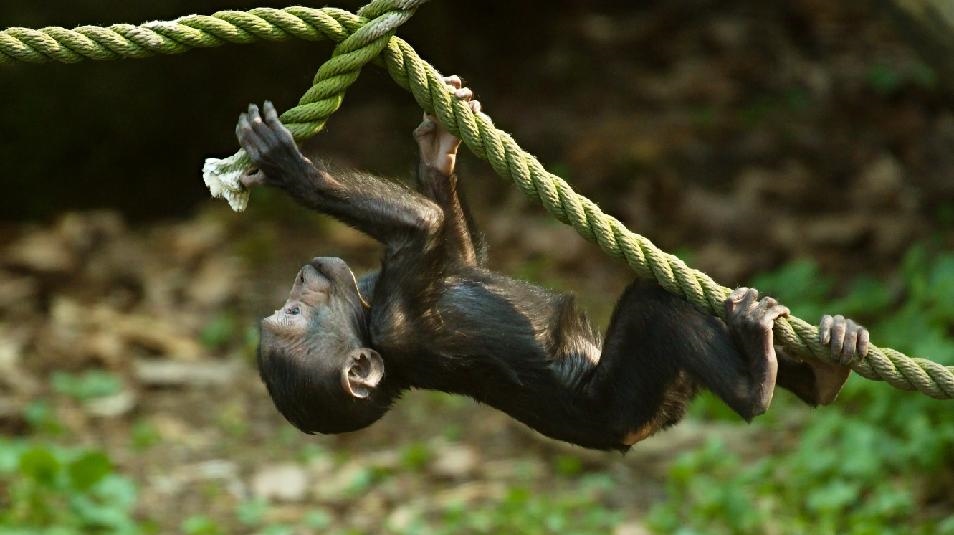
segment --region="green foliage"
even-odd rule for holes
[[[401,455],[401,464],[407,469],[413,471],[421,471],[429,464],[434,456],[426,444],[421,442],[412,442],[403,448]]]
[[[619,513],[599,503],[596,490],[584,488],[572,495],[554,496],[520,487],[509,489],[505,497],[498,502],[476,507],[472,505],[446,508],[436,534],[485,534],[510,533],[526,535],[557,533],[572,533],[577,535],[600,534],[608,533],[621,519]],[[417,533],[417,526],[405,532]]]
[[[954,511],[950,479],[943,476],[954,471],[954,431],[950,403],[896,390],[881,383],[852,378],[835,405],[807,414],[799,440],[788,445],[785,452],[746,465],[717,442],[680,457],[668,474],[667,499],[653,508],[648,521],[660,533],[738,534],[768,532],[783,534],[949,534],[954,526],[954,515],[938,519],[939,511]],[[839,295],[830,297],[838,285],[820,274],[814,263],[798,262],[754,280],[752,285],[781,299],[797,315],[808,318],[820,316],[823,311],[846,313],[872,326],[873,342],[949,364],[954,363],[954,253],[932,253],[925,247],[914,247],[905,257],[898,280],[882,282],[859,277]],[[783,411],[806,410],[786,402]]]
[[[555,460],[555,472],[566,477],[571,477],[579,475],[583,470],[583,463],[578,457],[570,455],[560,455]]]
[[[236,336],[238,332],[238,323],[233,315],[229,313],[222,313],[214,316],[204,327],[200,333],[200,340],[208,349],[220,349],[226,347]]]
[[[324,530],[330,526],[333,521],[333,514],[323,509],[316,509],[308,512],[304,517],[303,522],[309,529],[316,530]]]
[[[0,534],[24,533],[57,535],[90,534],[136,534],[149,532],[149,526],[138,522],[131,516],[136,497],[136,489],[130,480],[114,473],[112,464],[106,455],[101,452],[69,449],[23,441],[0,440],[0,496],[3,506],[0,510]]]
[[[236,510],[236,514],[239,521],[243,524],[249,526],[256,526],[261,524],[268,509],[268,505],[267,501],[260,499],[253,499],[239,504]]]
[[[51,385],[54,391],[81,401],[85,401],[117,394],[122,388],[122,381],[115,375],[102,370],[91,370],[78,374],[73,374],[65,372],[54,372],[51,378]]]
[[[149,421],[141,420],[134,423],[130,431],[132,446],[133,448],[140,451],[145,450],[161,442],[162,437],[157,429]]]
[[[56,417],[55,413],[46,401],[36,400],[26,405],[23,411],[23,417],[33,430],[37,432],[53,436],[63,433],[63,426]]]
[[[181,531],[186,535],[221,535],[224,533],[213,520],[205,516],[199,515],[195,515],[183,520],[181,527]]]
[[[896,94],[909,87],[927,90],[933,89],[937,84],[937,75],[929,66],[923,63],[918,62],[913,64],[903,65],[889,65],[882,63],[876,64],[870,67],[867,73],[867,83],[877,93],[883,96],[890,96]]]

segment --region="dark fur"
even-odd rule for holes
[[[322,394],[302,381],[323,381],[324,367],[298,368],[262,367],[262,374],[279,409],[293,424],[306,431],[334,432],[362,427],[383,414],[403,389],[426,388],[466,395],[503,411],[547,436],[592,448],[625,450],[624,437],[635,430],[645,437],[680,420],[688,402],[701,386],[712,390],[746,420],[758,415],[766,408],[751,395],[758,387],[725,324],[649,282],[633,282],[620,297],[603,343],[571,298],[486,269],[483,242],[457,189],[456,177],[442,176],[424,166],[417,185],[423,196],[392,182],[359,173],[332,172],[298,163],[265,162],[263,168],[284,175],[276,182],[305,206],[327,213],[375,237],[386,246],[381,271],[364,278],[359,285],[372,302],[364,342],[384,357],[386,374],[373,400],[347,421],[355,405],[343,396]],[[778,380],[811,403],[814,378],[808,366],[786,358]]]

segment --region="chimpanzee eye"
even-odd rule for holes
[[[286,313],[290,315],[297,315],[300,313],[300,309],[298,306],[294,306],[287,309],[286,308]]]

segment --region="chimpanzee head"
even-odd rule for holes
[[[299,271],[288,298],[282,307],[261,321],[261,334],[258,351],[258,363],[260,374],[275,405],[285,418],[303,432],[332,434],[353,431],[366,427],[381,417],[391,406],[394,396],[392,390],[386,387],[384,362],[380,354],[368,346],[367,322],[368,306],[360,294],[354,275],[345,262],[338,258],[315,258]]]

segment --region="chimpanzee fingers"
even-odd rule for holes
[[[273,129],[266,125],[260,113],[258,106],[254,104],[250,104],[248,113],[251,126],[254,131],[259,137],[265,143],[266,147],[275,147],[278,143],[278,139],[276,134]]]
[[[457,75],[449,75],[451,76],[444,77],[443,80],[446,84],[456,90],[463,86],[463,82],[461,78]]]
[[[758,293],[757,289],[747,288],[738,305],[738,309],[745,314],[751,314],[753,310],[758,304]]]
[[[254,160],[260,159],[265,150],[265,145],[257,135],[252,128],[247,114],[241,114],[237,125],[236,132],[240,145],[248,152],[250,157]]]
[[[836,315],[833,319],[833,323],[831,332],[830,349],[833,356],[841,356],[844,346],[847,326],[844,316]]]
[[[469,88],[464,87],[454,91],[454,95],[456,98],[465,102],[469,102],[473,97],[473,91]]]
[[[765,315],[768,310],[779,305],[776,299],[767,296],[756,301],[752,307],[748,311],[750,315],[760,317]]]
[[[757,306],[750,311],[751,321],[760,323],[765,328],[771,328],[777,318],[782,316],[786,316],[790,313],[788,308],[778,303],[777,299],[770,297],[765,297],[758,302]]]
[[[733,316],[749,288],[739,287],[732,291],[724,302],[725,311],[727,317]]]
[[[254,103],[250,103],[248,107],[247,113],[248,119],[250,123],[254,123],[256,119],[261,121],[261,117],[260,112],[258,106]]]
[[[239,120],[236,123],[235,131],[235,135],[237,140],[241,141],[242,137],[242,119],[244,115],[245,114],[240,114]]]
[[[790,316],[791,313],[789,307],[779,304],[775,304],[766,308],[766,314],[771,317],[773,321],[780,317],[785,317]]]
[[[277,111],[273,104],[270,100],[266,100],[263,105],[263,109],[264,113],[263,118],[266,123],[273,129],[282,124],[279,120]]]
[[[727,322],[735,329],[754,329],[762,331],[766,328],[763,324],[764,308],[759,308],[758,294],[757,290],[749,288],[737,288],[725,302],[727,317]]]
[[[743,287],[739,287],[732,291],[728,299],[734,303],[739,303],[748,291],[750,289]]]
[[[253,187],[264,185],[268,182],[265,174],[260,170],[253,170],[241,176],[239,180],[243,187],[250,189]]]
[[[264,111],[264,119],[266,124],[272,131],[275,135],[278,141],[286,145],[294,145],[295,141],[291,132],[281,121],[277,111],[271,101],[266,100],[263,107]]]
[[[822,317],[819,323],[819,343],[822,345],[827,345],[830,341],[831,329],[834,321],[832,316],[827,314]]]
[[[479,100],[474,100],[470,101],[470,106],[472,110],[475,114],[477,114],[481,113],[482,107],[482,106]]]

